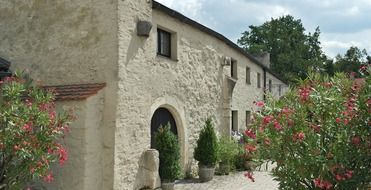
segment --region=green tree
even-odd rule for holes
[[[253,54],[257,54],[265,51],[271,53],[271,69],[289,82],[294,82],[298,79],[302,79],[306,77],[309,70],[313,69],[316,70],[322,70],[326,58],[321,48],[319,39],[320,31],[318,26],[313,34],[309,33],[307,35],[300,19],[296,19],[289,15],[268,21],[259,26],[249,26],[249,31],[242,32],[242,37],[238,40],[238,44],[247,51]]]
[[[339,53],[336,57],[335,65],[335,71],[340,72],[350,73],[351,72],[357,73],[361,65],[367,62],[370,63],[371,58],[367,55],[367,51],[365,49],[361,50],[358,47],[352,46],[346,52],[342,57]]]

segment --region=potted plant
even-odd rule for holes
[[[170,130],[170,124],[168,124],[164,127],[161,126],[158,130],[155,135],[155,146],[159,153],[159,158],[160,162],[159,167],[159,173],[161,180],[161,186],[163,190],[174,190],[174,183],[176,179],[180,177],[181,170],[179,162],[180,160],[180,150],[177,138]]]
[[[228,175],[231,169],[231,165],[235,158],[238,154],[239,150],[238,144],[231,139],[231,137],[224,136],[220,138],[218,146],[219,151],[219,173],[222,174]]]
[[[197,141],[197,145],[195,149],[194,156],[194,157],[198,162],[199,160],[199,175],[201,182],[206,182],[212,180],[213,176],[214,176],[215,166],[218,160],[218,144],[217,139],[212,122],[210,118],[209,117],[206,121],[204,126],[200,133],[199,139]]]

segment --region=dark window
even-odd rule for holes
[[[257,73],[257,87],[260,88],[261,88],[261,74],[259,73]]]
[[[248,67],[246,67],[246,82],[247,84],[251,84],[250,75],[250,68]]]
[[[238,112],[236,111],[232,111],[232,122],[231,120],[232,126],[232,131],[238,131]]]
[[[250,111],[246,111],[246,127],[248,127],[250,123],[251,112]]]
[[[155,148],[155,142],[154,140],[155,134],[158,130],[158,128],[162,126],[163,127],[167,125],[168,124],[170,124],[171,130],[176,136],[177,134],[177,128],[175,120],[170,111],[165,108],[158,108],[154,113],[151,120],[151,148]]]
[[[232,59],[231,64],[231,77],[235,79],[237,79],[237,61]]]
[[[268,85],[269,89],[269,92],[272,92],[272,80],[269,80],[269,87]]]
[[[157,29],[158,37],[158,48],[157,53],[160,55],[168,57],[171,57],[171,35],[170,33],[160,29]]]

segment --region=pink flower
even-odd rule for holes
[[[330,189],[334,186],[328,181],[324,180],[317,178],[313,180],[313,182],[316,188],[317,186],[318,188],[328,190],[326,189]]]
[[[345,180],[346,179],[342,176],[338,174],[336,174],[335,177],[336,180],[339,181]]]
[[[354,136],[354,138],[353,136],[351,140],[353,145],[358,146],[360,144],[361,138],[358,136]]]
[[[57,153],[59,156],[59,163],[60,165],[64,165],[65,161],[67,161],[68,157],[68,153],[67,153],[66,149],[62,148],[64,147],[59,147]]]
[[[267,115],[269,116],[264,116],[263,120],[263,124],[267,124],[271,122],[273,120],[273,116]]]
[[[28,132],[32,131],[32,128],[30,123],[28,123],[26,124],[21,128],[25,131]]]
[[[346,175],[344,176],[348,179],[352,178],[353,172],[352,170],[347,170],[344,175]]]
[[[247,172],[243,175],[252,181],[253,182],[255,182],[255,180],[253,176],[252,172]]]
[[[256,151],[257,149],[254,145],[246,144],[245,146],[245,150],[251,153]]]
[[[341,118],[336,118],[335,122],[336,120],[336,123],[341,123]]]
[[[299,88],[299,91],[298,91],[300,99],[301,102],[305,102],[309,100],[309,96],[311,91],[311,88],[309,87],[303,87]]]
[[[274,122],[274,127],[277,131],[281,131],[282,130],[282,126],[280,124],[276,119]]]
[[[295,141],[302,142],[305,138],[305,133],[301,131],[299,132],[294,134],[293,136],[293,140]]]
[[[259,102],[255,102],[255,105],[259,107],[264,107],[265,105],[266,104],[262,101],[257,101]]]
[[[48,183],[51,183],[54,179],[54,178],[51,172],[50,173],[45,176],[44,176],[43,180]]]
[[[246,130],[244,131],[246,132],[244,132],[246,136],[247,136],[253,139],[256,139],[256,134],[250,129]]]
[[[288,127],[292,127],[294,125],[294,121],[292,119],[288,119],[288,124],[287,122],[288,126]]]

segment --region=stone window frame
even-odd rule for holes
[[[249,84],[250,86],[251,82],[251,71],[250,67],[247,66],[246,69],[246,84]]]
[[[246,127],[250,127],[249,126],[251,122],[251,111],[250,110],[246,110],[246,119],[245,117],[246,121]]]
[[[238,123],[238,110],[231,110],[231,130],[233,131],[237,131],[239,130]]]
[[[231,61],[231,77],[234,79],[238,79],[238,65],[237,60],[236,60],[232,58]]]
[[[163,56],[170,58],[171,58],[172,49],[171,42],[171,33],[167,31],[160,28],[157,28],[157,54]],[[166,49],[163,47],[166,45],[167,45]],[[165,45],[166,41],[168,41],[167,44],[166,43]],[[167,48],[168,51],[166,51]]]
[[[155,44],[157,49],[156,52],[157,56],[162,58],[166,58],[173,61],[177,62],[178,60],[177,49],[178,51],[178,35],[176,31],[170,29],[170,28],[162,26],[163,25],[157,25],[156,30],[157,33],[156,36]],[[159,53],[159,35],[159,31],[163,31],[169,34],[170,34],[170,56],[168,55],[163,55]]]

